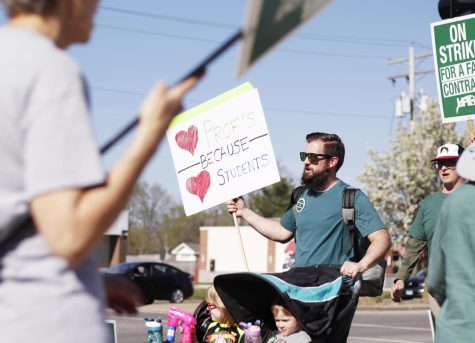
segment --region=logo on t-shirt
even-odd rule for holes
[[[303,210],[305,206],[305,200],[302,196],[297,202],[296,207],[296,211],[299,212],[303,211]]]

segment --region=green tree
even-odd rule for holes
[[[163,255],[182,242],[193,243],[198,243],[199,237],[199,226],[206,226],[233,225],[232,217],[228,213],[225,205],[217,206],[202,212],[187,217],[181,204],[177,204],[165,190],[157,184],[151,185],[143,181],[138,183],[128,204],[129,214],[129,225],[128,250],[130,254],[139,254],[150,253]]]
[[[286,209],[289,203],[292,191],[294,187],[290,179],[286,177],[282,177],[280,182],[271,185],[254,192],[249,195],[249,206],[257,213],[268,218],[276,218],[281,216]]]
[[[157,253],[166,253],[182,242],[193,243],[199,243],[199,226],[233,226],[234,222],[232,217],[228,212],[225,204],[208,209],[190,216],[185,215],[182,205],[173,202],[170,196],[158,185],[150,185],[145,182],[139,182],[136,187],[128,205],[129,213],[129,234],[128,249],[130,254]],[[259,213],[267,217],[278,217],[283,213],[290,200],[290,195],[294,187],[291,183],[289,178],[283,177],[280,182],[250,194],[249,204]]]
[[[233,225],[233,219],[228,213],[225,205],[217,206],[190,216],[185,215],[182,205],[178,205],[174,207],[166,214],[162,224],[162,228],[164,233],[164,240],[171,249],[182,242],[193,243],[199,243],[199,228],[202,226],[226,226]]]
[[[161,187],[157,184],[150,185],[146,182],[142,181],[136,185],[132,196],[128,204],[129,214],[129,236],[128,249],[130,254],[156,253],[167,248],[164,239],[164,233],[161,227],[166,214],[174,207],[174,203],[168,193]]]
[[[391,141],[387,152],[379,152],[373,149],[369,149],[369,155],[372,160],[370,164],[366,165],[362,174],[357,177],[362,182],[369,197],[393,236],[397,238],[405,236],[415,216],[420,201],[428,195],[441,189],[436,171],[429,162],[434,156],[437,147],[445,143],[458,143],[463,145],[464,139],[455,129],[455,124],[442,124],[438,105],[434,99],[429,99],[427,108],[413,121],[413,125],[400,125],[393,140]]]

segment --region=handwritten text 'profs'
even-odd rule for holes
[[[206,135],[208,146],[210,147],[216,144],[220,144],[224,141],[241,136],[249,129],[256,125],[256,120],[254,112],[247,112],[236,116],[229,120],[223,122],[217,123],[210,120],[205,120],[202,124]],[[227,116],[224,113],[223,116]]]

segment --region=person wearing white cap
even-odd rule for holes
[[[422,200],[418,211],[414,221],[411,226],[405,254],[395,280],[391,293],[393,301],[399,302],[405,287],[405,283],[412,272],[420,256],[427,246],[430,257],[431,250],[431,244],[434,231],[440,210],[444,201],[450,193],[456,189],[464,183],[464,179],[458,174],[455,168],[458,159],[464,148],[457,144],[445,144],[437,148],[437,156],[431,160],[438,172],[438,176],[442,184],[442,190],[429,196]],[[437,315],[437,305],[431,307],[433,315]]]
[[[475,317],[473,313],[475,302],[475,275],[473,265],[475,257],[475,143],[472,143],[462,154],[457,164],[456,169],[459,175],[468,181],[451,194],[443,204],[432,242],[432,251],[429,262],[428,284],[429,292],[441,306],[441,312],[437,319],[435,338],[435,342],[473,342],[475,331]]]

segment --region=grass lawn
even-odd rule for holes
[[[207,284],[197,283],[193,285],[194,287],[194,292],[192,296],[188,299],[195,300],[204,300],[205,298],[206,291],[210,284]]]

